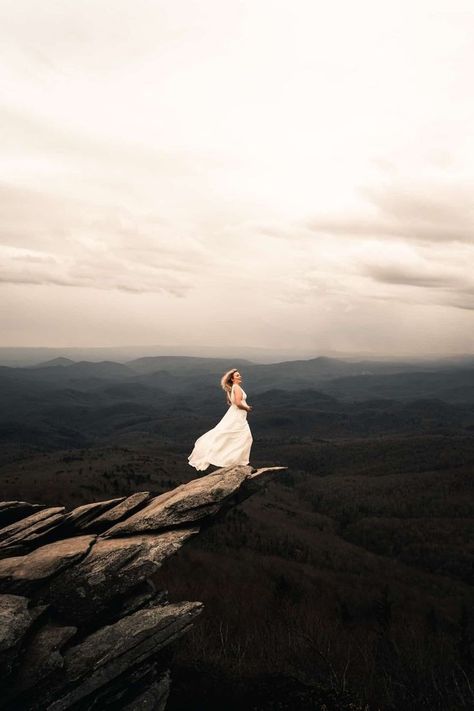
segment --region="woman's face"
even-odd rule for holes
[[[233,382],[239,384],[241,383],[242,379],[242,377],[239,371],[235,371],[233,375]]]

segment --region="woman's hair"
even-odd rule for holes
[[[226,396],[227,404],[230,405],[232,404],[230,397],[231,390],[232,384],[232,375],[239,370],[236,368],[232,368],[223,375],[220,382],[222,389],[226,392]]]

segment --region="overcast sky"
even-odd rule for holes
[[[194,347],[243,345],[315,353],[364,351],[379,354],[461,353],[474,351],[474,96],[472,91],[474,15],[473,0],[113,0],[0,0],[0,333],[3,346],[97,346],[164,343]]]

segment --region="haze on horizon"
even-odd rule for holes
[[[42,0],[0,1],[0,119],[2,142],[0,165],[0,346],[92,347],[167,344],[190,349],[244,347],[270,352],[442,355],[474,352],[474,135],[474,97],[472,91],[474,8],[470,0],[423,0],[336,2],[260,0],[155,0]]]

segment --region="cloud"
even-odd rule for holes
[[[464,272],[460,267],[456,270],[448,266],[443,269],[438,266],[427,263],[422,267],[410,265],[371,265],[366,267],[366,274],[376,282],[397,287],[413,287],[424,290],[427,294],[421,299],[424,303],[431,302],[463,309],[474,309],[474,283],[469,265],[465,265]],[[415,301],[417,296],[411,298]]]
[[[355,239],[347,239],[344,235],[312,233],[296,224],[274,229],[272,225],[265,226],[261,232],[275,238],[275,243],[298,244],[301,248],[301,258],[292,273],[283,281],[279,299],[294,303],[314,303],[319,308],[326,308],[330,305],[349,310],[355,302],[365,303],[368,310],[372,302],[383,300],[398,301],[401,309],[407,304],[428,304],[460,308],[466,308],[474,294],[474,282],[471,266],[474,262],[474,244],[461,242],[428,242],[408,240],[400,237],[382,238],[364,234]]]
[[[195,288],[196,273],[207,269],[213,263],[213,255],[203,245],[196,235],[178,225],[171,225],[154,213],[135,214],[126,209],[88,203],[84,200],[74,200],[10,185],[2,184],[0,188],[0,216],[4,230],[0,238],[0,281],[4,283],[25,284],[52,284],[73,287],[89,287],[108,290],[119,289],[134,293],[157,292],[183,297]]]
[[[442,180],[432,180],[419,184],[408,181],[404,184],[393,182],[389,185],[360,189],[359,193],[365,200],[365,204],[360,207],[358,212],[341,215],[317,215],[305,222],[305,227],[316,233],[326,233],[341,237],[354,238],[366,237],[380,239],[395,238],[409,241],[433,243],[444,242],[455,242],[474,243],[474,202],[472,198],[474,191],[474,181],[462,181],[446,178]]]
[[[367,267],[366,273],[373,279],[379,282],[391,284],[433,288],[450,288],[461,289],[468,284],[465,278],[461,275],[457,278],[441,273],[433,273],[433,271],[428,269],[427,272],[418,272],[409,267],[395,266],[386,265],[388,266],[373,266]]]
[[[105,290],[121,290],[133,293],[144,293],[148,292],[167,293],[177,297],[185,297],[192,288],[192,284],[183,280],[171,270],[144,264],[134,265],[132,269],[129,264],[112,255],[108,255],[105,260],[99,257],[94,260],[90,257],[67,257],[32,253],[28,250],[15,249],[13,254],[11,249],[0,245],[0,283],[9,284],[56,285],[67,287],[81,287]]]
[[[451,12],[448,0],[440,12],[426,1],[414,12],[412,5],[394,4],[389,13],[371,0],[347,5],[342,26],[338,6],[304,0],[297,14],[285,3],[210,0],[206,3],[116,0],[113,13],[105,0],[7,3],[0,32],[0,119],[4,146],[0,158],[0,248],[3,333],[11,342],[48,339],[73,342],[82,335],[83,340],[134,342],[157,337],[220,343],[234,336],[267,345],[400,348],[404,337],[417,350],[421,331],[429,336],[429,346],[439,348],[439,315],[442,311],[447,345],[470,343],[472,241],[474,220],[471,199],[473,165],[469,139],[472,124],[470,4],[462,0],[467,16]],[[81,313],[82,326],[71,324],[70,312]]]

